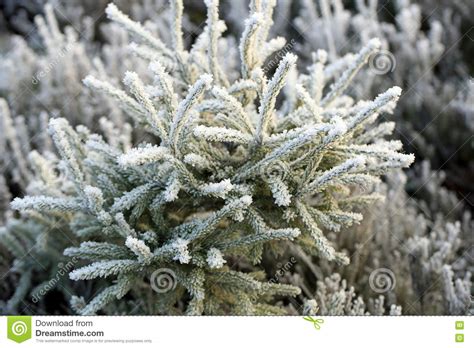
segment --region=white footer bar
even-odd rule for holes
[[[304,319],[303,317],[192,317],[136,316],[118,317],[34,316],[32,317],[0,317],[0,347],[18,347],[18,342],[23,347],[37,346],[50,347],[82,346],[93,347],[115,346],[182,347],[230,348],[257,347],[350,347],[395,347],[399,348],[424,347],[474,347],[474,317],[313,317]]]

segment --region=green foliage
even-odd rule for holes
[[[268,282],[261,272],[233,269],[236,256],[258,266],[265,250],[297,244],[319,257],[340,264],[348,264],[349,258],[330,243],[323,229],[338,231],[361,220],[362,216],[350,208],[346,201],[369,200],[368,193],[358,194],[356,188],[369,190],[378,177],[394,168],[407,167],[413,160],[413,156],[399,153],[400,143],[384,140],[374,123],[379,114],[392,111],[401,92],[398,87],[391,88],[371,101],[355,102],[344,93],[351,80],[381,43],[374,39],[355,56],[345,72],[330,83],[316,75],[296,72],[296,56],[288,54],[281,60],[273,76],[267,80],[262,66],[274,43],[267,41],[272,5],[253,9],[239,47],[242,60],[241,74],[224,70],[218,44],[225,26],[219,19],[217,1],[208,1],[208,25],[189,52],[183,48],[179,23],[174,25],[173,41],[176,54],[138,23],[132,21],[111,4],[107,10],[109,17],[124,27],[154,55],[149,67],[155,81],[149,85],[135,73],[127,72],[123,81],[129,92],[89,75],[84,81],[87,86],[116,101],[137,126],[149,135],[143,144],[126,137],[120,143],[113,138],[92,133],[84,127],[73,129],[64,118],[55,118],[50,121],[49,129],[60,158],[51,162],[54,169],[47,180],[39,175],[35,179],[42,193],[14,199],[12,207],[23,212],[20,224],[36,224],[36,231],[48,231],[48,222],[71,237],[70,242],[56,248],[67,257],[75,257],[86,262],[69,273],[69,279],[107,285],[104,289],[87,302],[78,296],[71,299],[71,306],[80,314],[115,313],[124,306],[139,313],[236,314],[272,314],[283,312],[277,305],[277,298],[299,295],[299,287]],[[161,270],[169,272],[170,287],[166,292],[156,291],[157,272]],[[13,252],[22,247],[11,237],[15,230],[6,226],[3,239]],[[182,5],[178,0],[172,5],[176,22],[181,19]],[[325,62],[322,58],[312,69],[324,72]],[[278,98],[283,98],[283,107],[277,110]],[[111,134],[121,132],[110,126]],[[330,92],[322,95],[327,83]],[[261,52],[256,45],[268,47]]]

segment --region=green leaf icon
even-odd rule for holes
[[[21,343],[31,338],[32,337],[31,318],[30,316],[9,316],[7,319],[7,338],[18,343]]]

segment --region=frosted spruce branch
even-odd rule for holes
[[[391,124],[375,124],[378,114],[392,112],[401,92],[400,88],[392,87],[372,100],[355,101],[344,92],[380,43],[375,39],[353,57],[327,63],[327,52],[318,50],[310,70],[300,72],[296,65],[297,57],[292,53],[283,54],[273,75],[268,77],[263,65],[265,58],[285,42],[283,38],[269,39],[276,0],[252,1],[250,13],[238,46],[223,33],[226,26],[219,16],[219,1],[208,0],[206,27],[188,50],[183,38],[183,1],[171,0],[169,15],[171,49],[140,24],[133,21],[112,4],[107,7],[108,17],[132,34],[140,42],[131,48],[144,62],[144,68],[125,72],[121,87],[99,70],[84,79],[84,84],[111,104],[119,105],[128,121],[134,121],[135,128],[101,120],[102,135],[83,126],[72,128],[64,118],[52,118],[49,127],[60,159],[50,162],[55,175],[47,179],[48,190],[35,192],[12,201],[12,208],[24,212],[22,218],[47,231],[52,223],[72,236],[78,243],[58,247],[65,257],[77,257],[85,262],[70,273],[71,280],[81,280],[109,285],[89,301],[73,298],[74,308],[81,314],[90,314],[128,304],[123,298],[127,293],[132,298],[151,298],[152,305],[139,308],[144,313],[220,314],[224,313],[255,314],[283,313],[276,304],[276,295],[297,296],[301,291],[297,286],[267,281],[272,276],[262,274],[261,260],[272,256],[270,250],[305,250],[310,263],[348,264],[350,259],[334,241],[333,234],[360,222],[362,205],[380,198],[380,193],[371,194],[381,175],[410,164],[414,157],[400,153],[400,143],[382,140],[394,130]],[[166,294],[156,293],[158,272],[162,270],[171,274],[174,282]],[[229,270],[236,258],[252,266],[256,272],[238,272]],[[229,52],[234,52],[241,62],[230,62]]]

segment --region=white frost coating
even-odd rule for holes
[[[328,135],[329,139],[334,137],[339,136],[347,132],[347,125],[344,121],[340,116],[337,116],[332,119],[332,123],[330,123],[334,126],[329,130]]]
[[[334,84],[332,84],[330,92],[325,96],[321,103],[322,106],[327,106],[335,100],[348,86],[354,77],[357,73],[368,60],[370,56],[380,48],[381,44],[379,39],[375,38],[370,40],[366,46],[362,48],[353,61],[349,67]]]
[[[389,93],[390,100],[384,105],[380,108],[380,112],[385,112],[389,114],[392,114],[397,104],[399,97],[401,96],[402,90],[399,86],[395,86],[386,91]]]
[[[89,208],[93,210],[97,210],[101,209],[104,201],[102,192],[99,188],[88,185],[86,185],[84,189],[84,192],[87,198],[88,198]]]
[[[316,58],[321,64],[325,64],[326,63],[328,58],[328,54],[326,50],[320,49],[319,48],[316,52]]]
[[[125,245],[134,253],[138,256],[141,261],[147,262],[150,260],[153,255],[150,249],[143,241],[138,239],[131,236],[128,236],[125,242]]]
[[[240,198],[240,202],[242,202],[244,206],[250,206],[250,205],[252,202],[252,197],[248,195],[246,195]]]
[[[182,264],[188,264],[191,259],[191,257],[189,253],[188,248],[189,241],[181,238],[177,238],[171,245],[171,247],[176,255],[172,259],[178,261]]]
[[[260,55],[261,59],[263,60],[270,56],[273,53],[278,51],[284,47],[286,43],[286,39],[283,37],[279,36],[273,39],[272,39],[265,44],[262,51]]]
[[[176,96],[174,93],[172,81],[170,76],[166,72],[164,68],[158,60],[154,60],[149,64],[149,68],[155,75],[154,81],[159,87],[161,93],[160,97],[163,99],[166,109],[168,113],[168,117],[171,119],[173,115],[177,108],[178,104]]]
[[[171,202],[177,199],[178,197],[179,192],[181,188],[181,184],[176,176],[172,176],[164,193],[164,200],[167,202]]]
[[[113,275],[103,293],[91,300],[87,313],[104,307],[104,302],[124,296],[134,282],[134,273],[153,271],[158,265],[147,263],[152,249],[152,259],[169,266],[176,274],[180,286],[174,295],[180,305],[167,307],[166,296],[158,296],[155,308],[198,314],[215,300],[206,280],[213,267],[223,267],[226,258],[237,250],[248,261],[255,264],[245,271],[259,271],[260,246],[275,240],[292,241],[301,231],[305,234],[303,242],[320,257],[340,263],[347,262],[336,250],[342,245],[336,241],[333,247],[324,234],[352,224],[360,218],[351,211],[374,200],[368,190],[379,176],[411,160],[410,156],[399,154],[400,144],[380,142],[389,125],[378,129],[368,127],[378,114],[389,110],[396,102],[396,88],[374,101],[360,102],[343,91],[370,51],[379,46],[378,40],[371,41],[364,53],[335,60],[331,50],[330,64],[326,67],[327,54],[321,50],[309,57],[310,51],[303,50],[303,70],[295,69],[295,56],[278,53],[263,65],[264,57],[285,42],[282,38],[266,39],[276,0],[253,0],[246,33],[241,41],[241,65],[233,35],[221,36],[225,24],[218,16],[218,0],[209,1],[208,26],[189,49],[183,45],[181,26],[182,0],[172,0],[172,8],[166,8],[153,24],[153,30],[164,34],[163,39],[172,44],[168,49],[141,25],[132,22],[111,4],[107,13],[139,40],[132,48],[140,59],[129,61],[119,39],[106,54],[106,60],[124,57],[123,64],[100,64],[100,57],[93,63],[95,75],[103,81],[88,76],[86,84],[104,92],[103,105],[97,105],[96,98],[76,109],[84,111],[82,125],[75,129],[52,120],[55,137],[60,148],[61,164],[52,158],[51,168],[61,176],[44,187],[38,179],[33,194],[48,194],[33,200],[14,201],[42,212],[46,221],[54,219],[85,240],[98,240],[82,251],[82,255],[90,255],[91,266],[77,273],[77,280]],[[329,0],[322,1],[331,8],[327,21],[344,31],[337,7]],[[97,135],[94,120],[110,107],[110,123]],[[269,295],[279,291],[297,293],[291,286],[276,284]],[[245,285],[246,274],[235,272],[235,286]],[[274,300],[262,293],[256,306],[272,304]],[[108,218],[101,206],[103,200],[107,211],[115,215],[115,221],[105,224]],[[126,72],[122,84],[120,66],[131,67],[136,72]],[[354,87],[359,92],[368,85],[358,78]],[[332,92],[326,106],[320,103],[327,91]],[[162,136],[157,136],[157,120],[163,122]],[[106,302],[107,310],[116,311],[121,306]],[[136,120],[136,130],[126,123],[131,116]],[[360,154],[366,155],[365,165],[359,158],[343,162]],[[223,302],[223,311],[232,310],[233,306]],[[299,192],[308,187],[310,192],[304,198]],[[190,296],[180,297],[184,285]],[[327,84],[331,81],[339,81],[332,90]],[[112,25],[111,34],[117,33],[118,25]],[[429,54],[426,44],[419,52]],[[292,41],[283,51],[293,50]],[[69,189],[79,182],[80,190]],[[127,107],[122,114],[117,105]],[[100,262],[105,256],[113,262]],[[14,133],[20,140],[29,138]],[[323,195],[308,195],[325,190]],[[329,43],[314,47],[332,47]],[[124,260],[124,251],[132,256]],[[152,130],[154,135],[141,136]],[[139,145],[143,140],[151,144]]]
[[[101,82],[95,78],[95,77],[91,75],[87,75],[83,80],[84,85],[88,87],[96,87],[98,82]]]
[[[12,154],[18,168],[20,172],[24,179],[29,180],[29,175],[28,164],[23,157],[21,140],[17,136],[14,125],[8,105],[5,99],[0,98],[0,137],[4,138],[3,143],[4,141],[3,147],[8,142],[11,148]],[[2,141],[0,141],[0,149],[2,146]]]
[[[199,79],[189,90],[187,94],[185,99],[179,104],[177,111],[170,128],[169,136],[169,140],[175,152],[179,154],[179,149],[178,142],[183,129],[185,127],[190,116],[190,111],[193,106],[197,103],[199,99],[210,86],[213,80],[212,76],[208,74],[203,74]]]
[[[210,268],[221,268],[226,262],[223,257],[221,251],[216,248],[210,248],[207,254],[207,258],[206,260]]]
[[[267,132],[267,128],[271,121],[275,106],[277,96],[284,85],[291,68],[295,65],[297,58],[294,54],[287,53],[280,62],[280,63],[274,75],[264,91],[261,104],[259,108],[259,118],[256,131],[256,143],[261,144],[264,136]]]
[[[143,115],[148,113],[145,107],[125,93],[124,91],[113,86],[111,83],[99,80],[91,75],[87,75],[83,80],[84,85],[88,87],[102,92],[116,100],[122,108],[131,113],[131,116],[138,118],[137,114],[138,115]],[[149,120],[141,118],[140,121],[145,122]]]
[[[268,155],[253,166],[245,171],[241,173],[235,179],[239,179],[247,176],[253,174],[263,166],[276,160],[283,157],[290,152],[295,150],[311,141],[318,133],[328,130],[329,125],[325,124],[319,124],[307,129],[302,132],[298,132],[296,136],[288,141],[282,144],[274,150]]]
[[[277,177],[271,177],[268,182],[270,186],[275,202],[278,206],[289,206],[291,202],[291,197],[292,197],[288,190],[288,188],[284,182]]]
[[[321,121],[321,117],[320,116],[321,110],[317,104],[316,104],[314,99],[311,96],[301,84],[296,84],[295,88],[296,94],[301,100],[305,106],[312,114],[315,122],[319,122]]]
[[[325,172],[309,184],[302,188],[300,192],[300,196],[310,193],[320,192],[327,185],[331,183],[331,181],[338,177],[364,165],[366,162],[366,158],[362,155],[347,160],[341,164]]]
[[[229,179],[225,179],[220,182],[216,183],[210,183],[202,185],[201,186],[201,191],[206,195],[214,195],[223,198],[227,197],[226,196],[234,187]]]
[[[199,138],[203,138],[209,141],[218,142],[229,142],[241,144],[245,144],[249,143],[252,139],[252,137],[248,135],[237,130],[220,127],[209,127],[201,125],[195,128],[193,132],[195,136]]]
[[[79,203],[71,199],[67,199],[57,198],[45,196],[29,196],[22,198],[16,197],[11,203],[12,209],[21,211],[28,210],[45,211],[43,212],[54,211],[78,211],[81,207]]]
[[[242,74],[244,78],[248,78],[251,71],[254,69],[258,62],[255,52],[255,47],[257,38],[258,30],[262,25],[264,20],[263,14],[257,12],[253,14],[249,18],[245,20],[245,27],[240,44],[239,49],[241,58],[242,66]]]
[[[190,153],[190,154],[185,155],[183,161],[187,164],[195,168],[199,169],[203,169],[208,167],[209,165],[209,161],[204,157],[200,155],[194,153]]]
[[[126,167],[136,165],[141,165],[159,161],[166,157],[169,153],[168,149],[164,147],[155,145],[148,144],[141,148],[134,148],[130,150],[125,154],[121,155],[118,159],[119,165]]]
[[[58,118],[54,119],[51,119],[49,123],[49,130],[55,144],[65,163],[71,172],[75,177],[79,186],[83,185],[84,176],[79,163],[78,163],[72,142],[78,139],[72,139],[71,133],[72,129],[66,120],[62,118]]]
[[[108,18],[116,22],[122,26],[127,30],[142,40],[166,55],[171,56],[170,52],[162,42],[154,36],[141,25],[137,22],[133,21],[126,15],[119,10],[115,4],[110,3],[105,10]]]
[[[359,124],[368,118],[376,113],[381,111],[382,108],[391,103],[394,104],[397,102],[401,94],[402,90],[399,86],[394,86],[383,93],[379,94],[374,101],[367,104],[348,122],[348,130],[352,129]]]
[[[126,71],[123,83],[130,88],[130,91],[139,102],[144,108],[149,116],[146,119],[147,123],[153,128],[157,131],[161,138],[161,139],[166,140],[167,134],[162,121],[158,116],[158,113],[144,84],[135,72]]]
[[[149,113],[151,118],[155,118],[157,111],[154,106],[147,91],[145,86],[141,80],[135,72],[127,71],[124,76],[123,81],[124,85],[128,86],[131,92],[140,103]]]
[[[184,8],[183,5],[183,0],[174,0],[170,2],[170,6],[172,14],[172,19],[171,19],[173,30],[171,31],[173,35],[172,36],[172,45],[175,51],[179,54],[183,51],[183,42],[182,21],[182,17]]]
[[[209,69],[217,82],[221,77],[220,68],[218,60],[218,40],[222,32],[225,28],[219,20],[219,0],[206,0],[205,3],[208,9],[207,14],[206,28],[208,33],[208,45],[207,49],[208,63]]]

